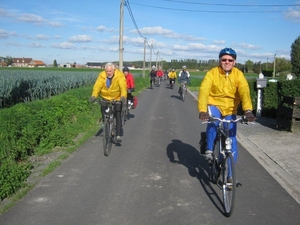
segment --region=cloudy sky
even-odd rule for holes
[[[238,54],[238,62],[242,63],[249,59],[255,62],[272,62],[275,56],[290,59],[291,44],[300,36],[300,1],[288,0],[238,0],[231,0],[225,1],[215,0],[124,0],[123,31],[123,61],[144,60],[144,40],[146,40],[146,61],[160,59],[168,61],[175,59],[196,59],[200,60],[217,59],[218,53],[223,47],[230,47],[236,50]],[[58,63],[75,63],[119,61],[120,16],[120,0],[92,0],[80,1],[60,0],[42,1],[32,0],[28,1],[11,0],[0,2],[0,56],[22,57],[31,58],[50,64],[56,59]]]

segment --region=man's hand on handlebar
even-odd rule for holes
[[[256,119],[256,118],[252,112],[252,111],[249,110],[245,112],[245,119],[250,122],[254,122]]]
[[[210,120],[209,119],[209,114],[206,112],[200,112],[199,115],[199,119],[206,121]]]

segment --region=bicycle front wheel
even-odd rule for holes
[[[110,154],[112,145],[111,136],[111,123],[105,119],[104,124],[103,141],[103,143],[104,155],[107,156]]]
[[[236,188],[236,177],[234,161],[233,156],[231,152],[228,152],[226,157],[223,161],[222,170],[222,191],[223,199],[225,214],[228,217],[230,217],[233,211],[234,207]]]

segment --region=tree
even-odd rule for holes
[[[56,58],[53,63],[53,66],[55,67],[59,66],[57,64]]]
[[[291,59],[292,69],[292,73],[296,75],[296,76],[300,76],[300,35],[294,42],[291,46]]]

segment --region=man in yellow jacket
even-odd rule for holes
[[[121,143],[121,118],[122,104],[125,105],[126,103],[127,89],[125,77],[123,73],[120,70],[116,69],[114,63],[107,63],[105,66],[105,70],[100,73],[94,85],[92,95],[90,98],[91,102],[95,101],[99,94],[102,98],[101,105],[102,118],[104,116],[104,112],[107,108],[108,102],[113,100],[120,101],[115,103],[115,112],[117,132],[117,136],[116,140]]]
[[[236,120],[237,108],[241,101],[242,104],[242,108],[248,121],[253,121],[256,119],[252,112],[252,104],[250,96],[250,92],[248,83],[244,75],[241,71],[234,67],[237,56],[236,52],[230,48],[225,48],[220,51],[219,56],[219,66],[214,68],[207,72],[200,86],[198,98],[198,104],[199,118],[202,120],[208,120],[210,116],[232,120]],[[212,160],[213,145],[217,132],[217,123],[208,123],[206,133],[207,149],[205,153],[207,160]],[[232,151],[236,163],[238,154],[236,137],[237,127],[237,123],[230,123],[230,136],[232,140]]]
[[[169,81],[170,83],[170,87],[173,88],[172,85],[172,81],[174,85],[175,83],[175,79],[177,79],[177,75],[175,69],[172,69],[168,74]]]

